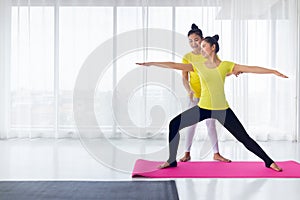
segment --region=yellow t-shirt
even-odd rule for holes
[[[194,93],[194,97],[197,98],[199,98],[201,93],[201,86],[199,77],[197,73],[195,72],[189,72],[189,81],[191,89]],[[199,54],[197,55],[191,52],[183,56],[182,63],[187,64],[197,65],[197,63],[203,63],[205,59],[201,54]]]
[[[198,107],[210,110],[220,110],[227,109],[229,106],[225,96],[224,87],[225,82],[225,78],[227,74],[232,72],[235,63],[227,61],[222,61],[218,67],[214,68],[207,68],[204,63],[205,62],[193,64],[194,71],[197,72],[200,78],[201,90],[202,88],[199,104],[198,102]]]

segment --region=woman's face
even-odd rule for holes
[[[194,33],[188,36],[189,42],[190,45],[193,50],[199,50],[201,49],[200,45],[202,40],[200,36]]]
[[[209,43],[204,40],[201,42],[201,52],[202,56],[206,58],[210,56],[214,53],[215,49],[215,47],[213,44],[211,47],[210,43]]]

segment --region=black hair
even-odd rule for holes
[[[217,35],[215,35],[212,37],[209,36],[204,38],[204,42],[205,41],[211,45],[211,46],[215,45],[215,49],[216,47],[215,52],[216,54],[219,50],[219,46],[218,42],[219,38],[219,35],[215,34]]]
[[[193,23],[191,27],[191,29],[188,33],[188,37],[189,36],[192,34],[196,34],[197,35],[202,39],[203,39],[203,34],[201,29],[199,29],[197,25]]]

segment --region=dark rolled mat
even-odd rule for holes
[[[135,180],[137,181],[0,181],[0,200],[15,200],[19,199],[26,200],[63,200],[67,199],[86,200],[112,200],[116,199],[120,200],[125,199],[135,200],[148,199],[160,199],[177,200],[179,199],[175,181],[172,180],[168,181],[141,181]]]

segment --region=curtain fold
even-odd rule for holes
[[[111,106],[114,91],[119,82],[135,69],[134,62],[150,60],[175,61],[180,62],[181,58],[173,53],[146,48],[151,40],[150,29],[159,28],[175,33],[164,42],[170,43],[170,50],[175,51],[180,47],[174,37],[176,33],[186,36],[192,23],[196,23],[206,36],[219,35],[220,50],[219,57],[223,60],[230,60],[240,64],[255,65],[276,69],[288,75],[289,79],[285,80],[271,75],[242,74],[238,78],[226,77],[226,93],[229,104],[238,116],[251,136],[259,140],[299,140],[299,29],[299,4],[297,0],[284,0],[248,1],[244,0],[184,1],[180,0],[172,1],[144,0],[119,1],[91,0],[87,1],[65,0],[5,0],[0,3],[1,29],[0,58],[1,71],[0,76],[0,138],[25,138],[48,137],[53,138],[78,137],[76,124],[73,111],[73,94],[76,81],[85,61],[99,46],[112,39],[113,50],[107,54],[115,58],[99,78],[94,97],[94,110],[99,126],[109,138],[134,137],[136,135],[124,135],[114,115],[121,112],[123,108]],[[140,127],[146,127],[152,122],[151,115],[152,108],[158,105],[162,107],[165,113],[161,116],[165,121],[156,137],[166,138],[169,120],[184,109],[177,106],[178,102],[173,97],[176,78],[181,73],[176,71],[165,72],[169,90],[158,85],[149,85],[150,69],[146,69],[136,77],[144,85],[126,94],[120,94],[130,96],[125,112],[133,123],[128,125],[128,131]],[[120,47],[116,36],[142,28],[142,34],[136,36],[132,43],[142,42],[144,49],[130,51],[115,59]],[[200,140],[207,138],[205,123],[199,123],[196,138]],[[225,129],[218,125],[218,135],[220,140],[232,139]],[[146,137],[152,134],[150,129],[144,133],[135,133],[140,137]],[[182,49],[188,48],[188,39],[185,45]],[[116,108],[116,113],[111,111]]]
[[[10,78],[9,80],[10,74],[10,53],[11,47],[10,42],[11,34],[10,30],[11,24],[11,2],[8,0],[4,0],[0,2],[0,30],[1,28],[0,35],[0,139],[4,139],[8,138],[10,119],[10,114],[9,110],[10,106]]]
[[[300,141],[300,98],[299,100],[300,92],[300,67],[298,67],[297,70],[296,76],[297,84],[296,83],[297,87],[296,96],[297,106],[296,113],[297,111],[296,120],[296,133],[297,141]],[[297,39],[298,47],[296,51],[295,52],[296,55],[299,55],[300,53],[299,49],[300,45],[300,16],[299,13],[295,19],[292,19],[297,21],[293,23],[296,23],[298,28],[297,29],[297,35],[298,35]],[[300,4],[298,0],[295,4],[295,6],[298,10],[299,12],[300,8]],[[298,61],[297,62],[298,66],[300,65],[300,56],[296,56]]]

